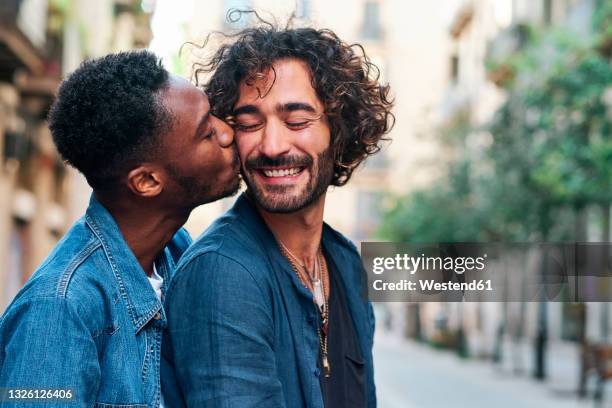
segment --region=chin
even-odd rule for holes
[[[289,196],[280,194],[266,193],[263,199],[257,199],[258,204],[266,211],[271,213],[286,214],[296,212],[308,207],[317,201],[317,197],[313,197],[304,192],[300,192],[299,194],[293,194]]]
[[[237,194],[240,190],[241,186],[241,182],[240,178],[235,178],[223,184],[223,189],[219,193],[213,201],[224,198],[233,196]]]

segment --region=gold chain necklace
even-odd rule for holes
[[[315,305],[321,317],[321,325],[317,329],[317,334],[319,338],[319,342],[322,359],[322,365],[325,377],[329,378],[331,374],[331,369],[328,357],[328,339],[329,309],[328,300],[325,294],[325,278],[328,272],[326,264],[322,259],[323,258],[321,247],[319,247],[317,254],[315,269],[319,266],[319,279],[321,283],[324,301],[322,306],[317,305],[315,299]],[[314,294],[314,281],[311,287],[300,271],[298,265],[303,268],[303,273],[309,277],[311,281],[313,281],[304,264],[301,264],[299,261],[280,240],[277,240],[282,253],[289,262],[293,270],[304,287],[309,290]]]

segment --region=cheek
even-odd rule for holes
[[[202,142],[190,150],[182,152],[182,157],[189,158],[189,159],[195,169],[196,167],[200,173],[208,171],[217,171],[227,165],[224,153],[217,143]]]
[[[191,155],[193,159],[197,159],[199,163],[204,164],[210,161],[210,158],[216,153],[213,147],[208,143],[203,142],[198,144],[192,151]]]
[[[249,157],[254,155],[257,149],[257,143],[258,138],[255,133],[257,132],[253,132],[245,135],[236,135],[235,140],[238,153],[241,163],[244,163]]]
[[[316,125],[318,126],[313,126],[301,132],[297,135],[296,142],[302,149],[308,152],[317,153],[317,154],[322,152],[328,148],[330,144],[330,131],[328,127],[323,125]]]

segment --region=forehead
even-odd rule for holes
[[[169,79],[169,83],[162,96],[164,105],[173,112],[175,117],[181,117],[195,114],[199,117],[193,119],[200,119],[198,113],[206,113],[209,109],[209,103],[206,94],[200,89],[196,87],[189,82],[181,78],[173,76]]]
[[[193,140],[202,122],[206,117],[210,108],[207,96],[204,92],[185,80],[179,80],[171,78],[168,85],[161,94],[163,106],[171,113],[171,126],[164,132],[163,141],[165,148],[176,149],[184,149],[185,144]]]
[[[273,64],[272,69],[268,70],[262,77],[249,84],[244,80],[240,82],[239,97],[234,109],[249,105],[255,106],[263,111],[288,103],[302,102],[310,105],[318,109],[322,109],[322,103],[317,96],[312,84],[311,76],[309,68],[303,61],[296,59],[282,59],[277,61]]]

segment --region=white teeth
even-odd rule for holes
[[[294,175],[300,172],[300,168],[290,168],[292,169],[271,170],[263,170],[263,173],[268,177],[283,177],[287,176]]]

